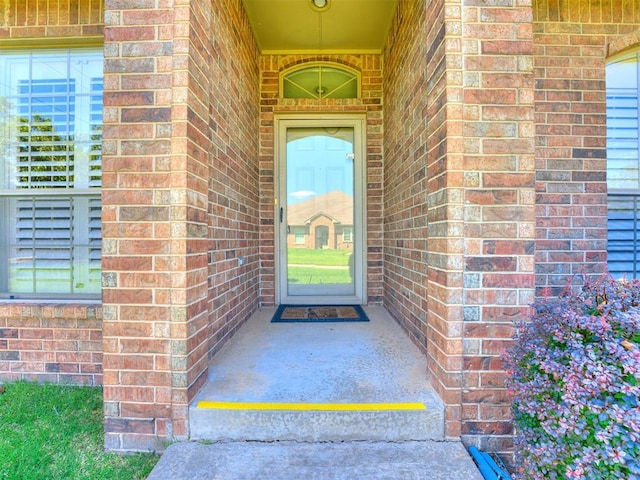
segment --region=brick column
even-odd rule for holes
[[[503,387],[504,377],[499,356],[509,344],[513,334],[513,322],[522,319],[533,299],[534,287],[535,194],[534,189],[534,101],[532,12],[530,2],[517,1],[499,2],[499,6],[469,0],[463,2],[462,18],[461,57],[463,91],[462,134],[464,138],[463,153],[464,187],[463,348],[462,435],[467,443],[474,443],[493,451],[505,451],[511,447],[510,401]]]
[[[176,0],[159,9],[156,1],[105,1],[105,118],[103,184],[103,225],[104,383],[106,447],[117,450],[142,450],[162,448],[161,440],[188,436],[188,406],[207,379],[208,360],[258,307],[258,116],[259,94],[258,51],[242,5],[235,0]]]
[[[390,30],[394,33],[385,49],[384,182],[385,306],[404,327],[412,340],[426,353],[429,380],[445,404],[445,431],[448,436],[459,437],[461,432],[462,340],[463,193],[462,110],[461,39],[461,9],[441,2],[400,2]]]
[[[206,349],[203,366],[193,369],[198,360],[192,354],[203,340],[194,335],[201,318],[206,318],[207,270],[207,146],[194,147],[198,135],[188,129],[198,116],[208,117],[208,108],[191,101],[195,67],[189,56],[189,4],[156,9],[156,2],[132,2],[131,7],[121,7],[128,2],[106,1],[105,8],[105,65],[103,199],[103,264],[105,445],[110,450],[141,450],[161,448],[158,439],[187,436],[187,405],[197,378],[206,367]]]

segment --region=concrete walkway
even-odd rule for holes
[[[239,442],[206,444],[192,443],[178,443],[170,446],[147,480],[446,480],[483,480],[481,475],[461,443],[427,441],[423,442],[366,442],[320,443],[275,442],[271,443]]]

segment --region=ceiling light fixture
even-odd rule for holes
[[[316,10],[324,10],[328,9],[329,5],[329,0],[311,0],[312,9],[313,8]]]

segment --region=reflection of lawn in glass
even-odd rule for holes
[[[349,258],[352,253],[352,249],[317,249],[295,248],[288,248],[288,264],[291,265],[339,266],[348,266]]]
[[[349,274],[348,268],[344,267],[340,269],[323,269],[316,267],[289,267],[288,282],[291,284],[350,284],[352,280]]]
[[[101,270],[99,265],[92,264],[90,259],[72,261],[62,260],[38,259],[34,262],[31,258],[14,258],[10,259],[9,274],[9,293],[68,293],[99,294],[101,290]],[[74,284],[73,271],[89,273],[87,277],[77,278]]]
[[[349,259],[353,250],[314,249],[290,248],[288,251],[288,282],[291,284],[350,284],[352,281],[349,270]]]

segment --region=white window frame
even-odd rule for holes
[[[101,224],[100,211],[102,116],[102,47],[85,47],[0,50],[0,94],[5,101],[0,116],[0,136],[5,142],[0,151],[0,298],[11,299],[98,299],[101,295]],[[28,122],[28,128],[20,131],[21,120]],[[36,140],[23,143],[25,137]]]
[[[343,242],[346,243],[352,243],[353,241],[353,228],[349,227],[345,227],[342,232],[343,236]]]
[[[296,245],[304,245],[306,244],[306,240],[307,230],[305,227],[293,227],[294,243]]]
[[[640,277],[640,91],[640,47],[611,58],[607,65],[607,171],[608,197],[608,268],[611,274],[617,277],[636,278]]]

